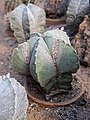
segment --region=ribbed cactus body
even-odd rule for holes
[[[28,4],[27,6],[24,4],[22,4],[20,5],[11,12],[10,19],[10,24],[11,28],[14,32],[14,34],[19,44],[20,43],[21,43],[28,40],[30,38],[30,34],[34,32],[38,32],[43,33],[45,29],[44,30],[45,24],[45,13],[43,9],[39,8],[39,7],[32,4]]]
[[[67,2],[64,0],[46,0],[44,4],[44,7],[47,17],[53,18],[57,18],[65,14],[66,12]],[[67,0],[67,1],[68,1],[69,0]]]
[[[28,106],[28,102],[27,95],[23,86],[19,85],[21,84],[17,82],[14,78],[10,78],[9,74],[1,76],[0,77],[0,120],[26,120],[26,114]]]
[[[82,19],[86,13],[87,14],[89,11],[89,0],[84,1],[86,0],[71,0],[68,7],[67,12],[67,17],[66,22],[68,25],[72,25],[70,24],[74,23],[74,20],[76,22],[77,20],[77,24],[81,24],[79,23],[83,20]]]
[[[42,35],[39,35],[38,33],[34,35],[31,35],[30,40],[27,41],[27,43],[23,43],[20,45],[23,50],[26,50],[22,46],[27,47],[25,46],[23,45],[28,43],[27,48],[28,50],[28,45],[29,45],[29,53],[27,59],[28,57],[28,65],[26,62],[26,68],[24,65],[22,66],[17,66],[17,62],[20,61],[22,62],[22,58],[20,57],[17,58],[16,54],[15,56],[15,52],[20,55],[24,57],[25,60],[26,58],[26,57],[24,53],[25,52],[26,53],[27,51],[23,51],[23,53],[20,54],[19,49],[19,47],[14,50],[13,55],[13,62],[14,66],[16,66],[18,72],[25,75],[27,73],[28,75],[28,73],[43,87],[47,89],[48,89],[47,85],[51,86],[53,86],[53,84],[57,82],[54,81],[56,81],[55,79],[59,78],[59,76],[61,76],[67,73],[70,77],[71,75],[71,73],[75,73],[77,70],[79,66],[78,58],[77,57],[75,51],[72,47],[70,43],[69,39],[65,32],[64,32],[60,30],[56,29],[57,30],[51,30],[46,32]],[[24,70],[20,71],[22,67],[23,68],[25,67],[25,69]],[[53,81],[53,83],[51,82],[49,81]],[[49,87],[49,88],[50,89],[52,87]],[[67,82],[69,80],[68,78]],[[26,70],[26,72],[24,71]],[[52,80],[53,78],[54,80]],[[33,47],[30,47],[31,46]],[[27,71],[26,69],[27,68]],[[31,72],[28,72],[29,71]],[[49,84],[50,82],[50,85]]]
[[[25,3],[26,4],[31,3],[29,2],[33,3],[34,0],[5,0],[5,5],[6,13],[11,11],[15,9],[15,8],[21,4]]]

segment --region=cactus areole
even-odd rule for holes
[[[74,73],[78,70],[79,66],[79,62],[75,51],[71,45],[68,37],[64,31],[57,29],[55,30],[51,30],[46,32],[42,35],[38,33],[35,33],[31,34],[30,39],[26,42],[23,43],[18,46],[18,48],[15,48],[13,52],[12,59],[13,65],[17,70],[20,74],[27,75],[31,75],[40,85],[42,87],[47,91],[49,91],[55,86],[62,89],[70,89],[71,87],[72,77],[72,73]]]

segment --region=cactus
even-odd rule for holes
[[[19,85],[21,84],[17,82],[14,78],[10,78],[10,74],[9,73],[6,75],[0,76],[0,120],[26,120],[26,114],[28,106],[28,101],[26,92],[23,86]]]
[[[10,12],[15,9],[15,8],[21,4],[25,3],[26,4],[30,3],[34,3],[34,0],[5,0],[5,7],[6,13],[9,12]]]
[[[64,86],[66,85],[66,86],[70,85],[69,82],[70,84],[72,80],[72,76],[71,73],[75,73],[77,70],[79,66],[78,58],[77,57],[75,51],[71,45],[68,37],[64,31],[57,29],[55,30],[51,30],[46,32],[42,35],[37,33],[31,34],[30,40],[19,45],[17,49],[16,47],[13,52],[12,59],[13,66],[15,67],[20,74],[27,75],[31,75],[46,91],[51,89],[57,82],[60,87],[61,88],[68,88]]]
[[[60,17],[60,16],[65,14],[66,12],[66,1],[64,0],[46,0],[44,6],[44,7],[47,17],[52,18],[56,18]]]
[[[71,0],[68,7],[67,12],[67,17],[66,21],[67,25],[70,25],[75,22],[78,24],[80,24],[81,21],[82,23],[82,18],[84,18],[84,17],[89,11],[89,0],[84,1],[86,0]]]
[[[44,30],[45,24],[45,14],[44,10],[37,6],[32,4],[28,4],[27,7],[25,4],[21,4],[23,5],[20,5],[11,12],[10,19],[10,24],[11,28],[14,32],[14,34],[19,44],[20,43],[21,43],[28,40],[30,37],[30,33],[37,32],[43,33],[45,29]]]

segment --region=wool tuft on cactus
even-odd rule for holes
[[[15,69],[16,67],[17,72],[24,75],[31,75],[34,79],[36,81],[40,84],[41,87],[47,91],[50,91],[53,87],[57,85],[59,88],[64,89],[69,89],[71,88],[72,74],[73,73],[77,72],[77,71],[79,67],[79,62],[76,53],[74,49],[71,45],[69,39],[69,38],[65,32],[61,30],[57,29],[53,30],[50,30],[45,32],[44,34],[34,33],[30,35],[30,39],[28,41],[18,45],[18,47],[14,49],[12,57],[12,62]]]

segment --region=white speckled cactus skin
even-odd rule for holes
[[[26,120],[26,114],[28,106],[28,101],[26,92],[23,86],[19,85],[21,84],[17,82],[14,78],[10,78],[10,74],[8,74],[6,75],[0,76],[0,120]]]
[[[10,19],[10,24],[11,28],[14,32],[14,36],[15,36],[19,44],[20,43],[27,41],[30,37],[30,34],[34,32],[38,32],[43,33],[45,30],[45,20],[46,18],[44,10],[37,6],[33,4],[31,4],[29,3],[28,5],[22,4],[17,7],[11,12]]]

